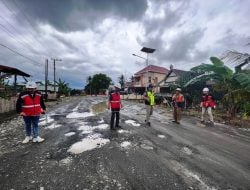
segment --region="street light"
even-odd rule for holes
[[[134,54],[131,55],[141,58],[145,60],[147,60],[147,59],[138,55]]]
[[[149,66],[148,61],[148,57],[149,53],[153,53],[156,49],[149,48],[145,47],[144,47],[140,50],[143,52],[147,54],[147,58],[145,58],[135,54],[132,54],[132,55],[143,59],[146,60],[146,66],[148,67]],[[147,83],[148,77],[145,84],[145,88],[147,92]],[[148,71],[147,72],[148,74]]]

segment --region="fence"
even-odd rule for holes
[[[4,113],[8,112],[13,111],[15,110],[16,102],[17,98],[15,97],[9,97],[11,98],[3,99],[5,98],[0,98],[0,113]]]

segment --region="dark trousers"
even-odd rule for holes
[[[113,128],[114,126],[114,120],[116,120],[115,125],[115,127],[118,127],[119,125],[119,115],[120,109],[111,109],[111,116],[110,127]]]
[[[39,116],[23,116],[24,122],[25,122],[26,136],[32,136],[32,132],[33,132],[33,136],[35,139],[38,135],[39,131],[38,126],[39,120]]]

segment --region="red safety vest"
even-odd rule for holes
[[[120,94],[118,93],[112,93],[111,96],[111,100],[110,101],[111,105],[111,109],[120,109],[121,107],[121,103]]]
[[[42,109],[40,104],[41,94],[35,92],[33,99],[29,94],[25,94],[21,96],[21,99],[23,100],[22,109],[22,113],[23,111],[26,115],[27,116],[36,116],[40,115],[42,110],[40,109]]]
[[[202,107],[214,107],[215,105],[215,101],[214,103],[213,99],[211,95],[204,95],[202,98]]]
[[[175,101],[178,102],[184,102],[184,96],[182,94],[178,94],[180,95],[175,96]]]

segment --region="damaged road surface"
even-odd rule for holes
[[[21,189],[115,189],[150,189],[154,190],[159,189],[165,190],[170,189],[250,189],[250,136],[249,131],[235,129],[219,124],[214,127],[201,127],[195,118],[184,118],[181,125],[173,124],[170,117],[166,114],[163,108],[156,108],[151,120],[151,128],[144,125],[145,113],[144,104],[129,102],[124,102],[124,107],[121,112],[120,123],[122,129],[114,131],[109,131],[110,112],[105,109],[104,97],[75,97],[53,109],[40,119],[41,135],[47,140],[41,144],[31,143],[23,145],[21,142],[24,137],[22,118],[17,117],[0,125],[0,190]]]

